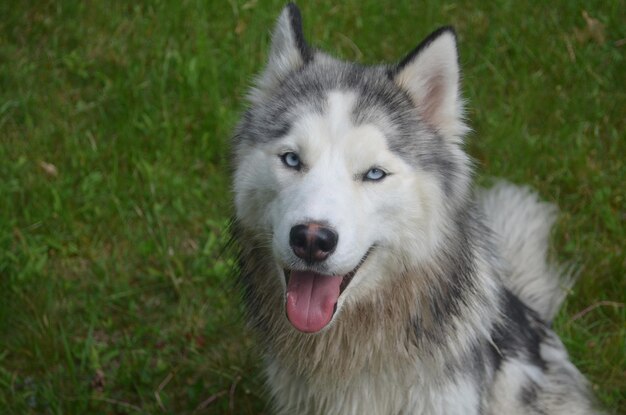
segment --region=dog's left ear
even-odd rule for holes
[[[423,121],[447,137],[458,139],[468,130],[463,121],[463,102],[460,96],[460,77],[455,30],[450,27],[443,27],[432,33],[415,49],[391,71],[391,76],[395,83],[405,90],[413,101]]]
[[[301,14],[297,6],[293,3],[288,3],[284,8],[279,17],[272,34],[270,51],[267,65],[260,77],[258,79],[250,97],[252,101],[262,98],[266,92],[270,90],[274,87],[290,72],[303,66],[312,59],[312,51],[306,42],[303,34]]]

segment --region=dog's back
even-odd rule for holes
[[[550,231],[555,221],[557,212],[556,206],[541,201],[536,193],[525,187],[517,186],[501,181],[489,189],[479,191],[477,199],[486,224],[491,229],[494,245],[503,263],[502,282],[508,291],[503,324],[492,337],[499,357],[488,404],[489,413],[536,414],[595,414],[586,380],[569,360],[566,351],[558,337],[549,328],[549,324],[574,280],[567,268],[548,261],[548,251]]]
[[[493,232],[494,241],[507,269],[503,283],[527,305],[537,312],[543,320],[550,322],[558,309],[574,280],[569,269],[548,261],[548,251],[550,231],[556,219],[557,209],[554,205],[541,201],[536,193],[525,187],[516,186],[503,182],[499,182],[489,189],[478,192],[478,200],[485,217],[486,224]]]

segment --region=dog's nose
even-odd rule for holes
[[[338,239],[338,235],[334,230],[317,223],[310,223],[308,224],[300,224],[291,228],[289,241],[293,251],[297,256],[303,259],[307,262],[319,262],[324,260],[335,250]]]

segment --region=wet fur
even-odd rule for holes
[[[445,83],[425,92],[407,83],[422,69],[409,67],[440,37],[454,35],[448,27],[434,33],[398,65],[367,68],[339,61],[309,47],[302,36],[299,12],[293,4],[285,7],[274,32],[270,62],[249,95],[251,106],[238,126],[233,143],[237,216],[234,235],[240,250],[240,281],[249,322],[260,339],[270,391],[278,414],[588,414],[595,413],[585,379],[569,361],[565,349],[548,325],[572,279],[559,267],[546,261],[549,232],[557,211],[554,206],[541,202],[531,190],[502,182],[488,190],[471,191],[471,163],[461,148],[465,127],[462,120],[462,102],[456,91],[445,92]],[[294,329],[285,316],[283,271],[276,261],[276,219],[265,211],[276,204],[282,191],[260,163],[265,157],[259,152],[290,132],[298,114],[330,112],[327,93],[339,89],[352,91],[352,122],[375,122],[387,133],[389,150],[413,170],[411,179],[421,184],[419,197],[433,229],[416,219],[406,219],[406,223],[417,223],[415,230],[431,237],[428,243],[408,241],[410,230],[375,246],[358,274],[380,276],[347,291],[331,324],[319,333],[305,334]]]

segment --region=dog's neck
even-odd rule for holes
[[[415,373],[415,365],[421,366],[423,375],[436,377],[440,372],[461,364],[476,342],[488,341],[490,325],[498,318],[498,305],[499,286],[493,272],[474,260],[477,256],[464,251],[452,267],[444,268],[438,265],[450,260],[425,264],[398,273],[366,300],[344,306],[332,324],[321,332],[314,334],[301,333],[290,324],[285,316],[283,290],[274,265],[267,262],[271,256],[261,248],[245,249],[249,262],[244,266],[245,289],[255,293],[247,298],[262,299],[247,305],[252,325],[256,327],[272,366],[288,372],[290,376],[313,382],[345,384],[350,378],[356,379],[364,375],[394,376],[396,382],[416,382],[408,377]],[[470,292],[482,301],[481,307],[469,307],[462,297]],[[452,255],[449,251],[441,255]]]

